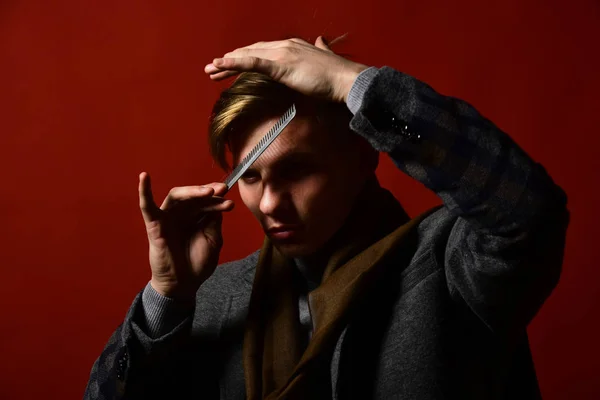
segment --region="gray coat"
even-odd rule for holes
[[[400,169],[438,194],[445,205],[422,221],[415,234],[417,252],[406,256],[411,262],[391,261],[381,284],[355,313],[337,343],[330,364],[332,399],[538,399],[540,395],[525,328],[559,281],[568,216],[565,193],[553,183],[543,168],[532,160],[509,137],[464,101],[440,95],[424,83],[388,67],[364,71],[353,86],[349,105],[354,114],[350,127],[369,141],[377,150],[388,153]],[[245,395],[242,356],[243,332],[258,252],[246,258],[219,266],[213,276],[199,289],[195,311],[161,338],[149,337],[140,294],[93,367],[85,399],[243,399]]]

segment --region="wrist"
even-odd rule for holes
[[[349,94],[351,89],[352,89],[353,85],[360,73],[367,69],[369,67],[362,64],[356,63],[352,63],[345,71],[344,73],[340,74],[341,79],[340,82],[339,96],[338,100],[341,102],[347,103]]]
[[[155,291],[160,295],[178,302],[183,303],[194,304],[195,302],[196,293],[198,289],[193,287],[188,288],[184,288],[170,284],[162,282],[158,280],[153,277],[150,281],[150,284]]]
[[[153,339],[159,338],[172,331],[187,318],[193,315],[195,308],[195,303],[182,303],[171,298],[163,296],[154,289],[149,282],[142,294],[142,303],[145,319],[146,333]]]

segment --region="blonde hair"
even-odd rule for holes
[[[210,119],[208,136],[210,153],[214,160],[225,170],[230,169],[227,159],[227,151],[231,152],[232,139],[247,134],[253,125],[269,118],[278,118],[295,102],[299,115],[315,117],[319,123],[325,115],[328,122],[337,121],[342,121],[347,130],[351,115],[345,104],[337,104],[313,98],[309,98],[262,74],[251,72],[247,72],[239,75],[228,89],[224,90],[214,105]]]

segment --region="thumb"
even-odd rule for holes
[[[155,221],[159,217],[160,211],[154,202],[151,185],[150,176],[146,172],[142,172],[139,176],[138,192],[139,196],[139,204],[142,215],[145,222],[148,223]]]
[[[315,42],[315,46],[320,49],[330,52],[332,52],[332,51],[329,47],[328,43],[327,42],[323,37],[324,36],[318,36],[318,37]]]

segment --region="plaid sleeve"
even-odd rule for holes
[[[128,312],[124,322],[120,325],[111,336],[102,352],[94,364],[91,371],[89,380],[84,395],[84,400],[116,400],[124,398],[127,378],[129,374],[131,363],[130,357],[131,353],[131,343],[134,338],[130,325],[130,321],[136,313],[136,309],[141,300],[141,295],[138,295],[134,301],[132,306]]]
[[[481,227],[503,230],[527,223],[545,206],[564,206],[566,199],[564,192],[552,182],[543,167],[532,160],[513,140],[466,102],[458,99],[441,95],[426,84],[410,76],[384,66],[377,71],[364,95],[359,109],[351,122],[351,128],[364,137],[377,149],[388,153],[399,168],[438,194],[448,209],[454,214],[468,218]]]
[[[125,383],[121,368],[126,369],[124,363],[128,362],[126,356],[127,352],[126,348],[120,339],[123,329],[122,324],[114,333],[109,340],[100,356],[94,363],[84,395],[84,400],[113,400],[122,399],[124,394]]]
[[[168,398],[170,394],[177,394],[181,398],[186,398],[194,382],[191,376],[194,372],[191,358],[196,354],[190,340],[191,316],[183,320],[169,332],[160,337],[154,338],[148,335],[142,301],[142,292],[135,299],[123,322],[111,336],[103,351],[93,365],[84,396],[85,400],[151,399]],[[204,352],[206,359],[208,353]]]
[[[443,266],[450,297],[473,312],[494,332],[513,333],[522,331],[536,314],[557,283],[561,272],[566,232],[569,219],[565,193],[552,180],[541,165],[532,160],[511,138],[464,101],[439,94],[426,84],[385,66],[372,77],[350,126],[376,149],[388,153],[400,169],[438,194],[446,207],[429,226],[440,238],[434,252],[437,261]]]

